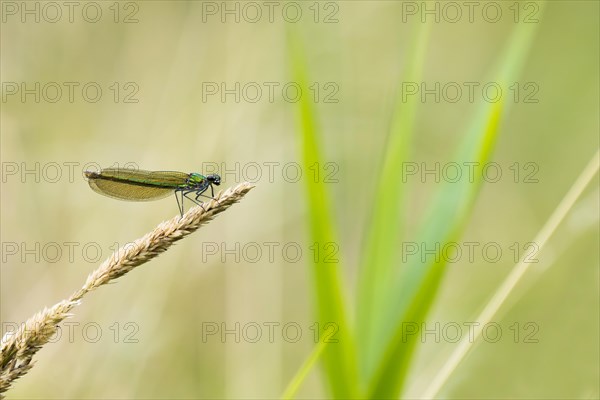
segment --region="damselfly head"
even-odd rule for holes
[[[218,186],[221,182],[221,179],[219,175],[215,174],[211,174],[206,177],[207,179],[210,183]]]

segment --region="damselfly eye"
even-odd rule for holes
[[[219,184],[220,186],[220,176],[216,174],[210,174],[212,175],[208,175],[207,178],[211,183],[218,186]]]

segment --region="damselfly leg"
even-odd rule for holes
[[[180,210],[181,217],[183,217],[184,207],[183,199],[184,195],[184,191],[180,189],[176,189],[174,193],[177,201],[179,212]],[[178,193],[181,193],[181,201],[179,200]]]
[[[182,204],[183,202],[183,197],[187,198],[195,204],[200,206],[201,207],[205,210],[204,206],[202,205],[205,203],[198,199],[200,198],[198,197],[204,197],[208,199],[214,200],[214,197],[208,196],[203,194],[210,186],[211,192],[215,193],[213,191],[212,185],[201,189],[199,189],[181,190],[182,196]],[[195,198],[188,196],[191,194],[196,194]]]

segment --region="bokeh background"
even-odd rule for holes
[[[117,2],[78,3],[69,22],[68,8],[60,3],[61,17],[44,2],[2,2],[1,51],[2,108],[1,115],[1,317],[3,333],[72,293],[115,248],[137,238],[177,212],[175,199],[143,203],[121,202],[97,195],[88,186],[81,172],[87,167],[136,166],[142,169],[221,173],[224,188],[250,179],[257,187],[240,203],[159,258],[85,298],[54,343],[49,343],[37,354],[35,367],[12,387],[11,398],[278,398],[314,347],[315,309],[306,191],[317,170],[331,196],[331,212],[337,228],[336,254],[352,321],[359,267],[396,100],[406,68],[415,25],[428,18],[431,25],[422,76],[424,82],[487,82],[511,33],[535,9],[530,2],[498,2],[503,13],[498,22],[488,22],[477,10],[471,23],[466,13],[458,22],[407,13],[407,2],[375,1],[298,2],[284,19],[284,3],[276,3],[271,22],[265,3],[176,1]],[[505,253],[497,263],[463,260],[449,265],[428,321],[441,323],[473,321],[515,262],[510,245],[530,243],[598,148],[599,117],[599,5],[593,1],[551,1],[540,14],[536,35],[516,82],[537,84],[536,102],[513,101],[514,92],[507,92],[511,108],[492,157],[507,178],[483,186],[461,240],[500,243]],[[479,342],[440,392],[451,398],[597,398],[599,394],[599,357],[598,176],[582,195],[495,320],[504,330],[498,343]],[[411,160],[420,163],[449,162],[482,100],[478,95],[472,103],[464,96],[455,103],[430,97],[418,106]],[[292,101],[294,82],[289,36],[292,29],[302,45],[308,82],[316,89],[307,90],[317,120],[323,162],[312,171],[302,167],[297,118],[299,103]],[[418,346],[403,394],[418,397],[457,343],[429,338]],[[440,185],[431,179],[413,181],[404,208],[406,241],[424,222],[425,208]],[[299,389],[300,398],[328,397],[327,377],[315,366]],[[530,322],[538,326],[537,343],[514,342],[510,326]],[[538,183],[514,182],[510,165],[536,163]],[[61,86],[63,95],[54,103],[54,87],[21,97],[21,82],[34,89],[36,83]],[[103,90],[97,102],[87,101],[81,89],[90,82]],[[206,91],[224,83],[229,90],[240,84],[239,98]],[[241,335],[207,335],[207,329],[222,326]],[[39,22],[20,8],[39,9]],[[64,82],[76,82],[72,102]],[[389,187],[404,184],[400,170]],[[291,22],[298,7],[303,12],[298,22]],[[263,335],[252,344],[256,325]],[[292,259],[295,248],[303,250],[298,261]],[[441,2],[426,2],[426,7],[443,7]],[[263,14],[255,23],[255,3]],[[254,102],[257,85],[263,92]],[[281,88],[292,83],[289,94]]]

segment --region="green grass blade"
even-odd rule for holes
[[[383,321],[379,320],[383,303],[386,299],[385,292],[391,289],[389,285],[398,253],[398,244],[402,229],[402,206],[405,195],[405,185],[389,183],[398,181],[398,174],[402,169],[402,164],[407,160],[413,136],[416,111],[419,100],[415,97],[405,102],[401,97],[403,92],[399,86],[397,90],[396,110],[393,114],[386,150],[375,196],[371,226],[365,241],[365,248],[363,254],[358,288],[357,315],[358,340],[361,345],[359,349],[361,381],[365,385],[373,371],[378,353],[376,348],[379,344],[376,339],[379,336],[377,330],[383,328]],[[402,81],[407,82],[420,82],[425,56],[425,52],[430,24],[416,24],[411,48],[407,55],[407,65]]]
[[[392,300],[403,312],[399,321],[396,307],[396,324],[392,338],[389,343],[371,388],[369,398],[382,398],[397,397],[401,391],[417,341],[418,335],[406,335],[406,323],[420,325],[429,310],[441,281],[446,263],[442,256],[439,261],[424,265],[419,263],[408,264],[406,273],[402,275],[402,282],[398,283],[401,295]],[[480,178],[466,188],[450,184],[444,187],[435,203],[434,214],[430,221],[443,221],[448,223],[436,225],[432,222],[420,237],[417,243],[425,242],[427,248],[433,248],[434,243],[446,243],[458,240],[481,183],[481,170],[475,169],[475,175]],[[482,165],[488,161],[498,133],[503,106],[500,102],[491,106],[487,118],[487,125],[482,129],[483,135],[479,148],[479,154],[475,154],[469,159],[478,161]],[[393,318],[392,313],[388,313],[388,317]],[[470,148],[468,140],[465,145]]]
[[[318,360],[326,346],[327,346],[328,342],[321,340],[313,349],[311,353],[290,382],[281,397],[284,400],[288,400],[293,399],[297,392],[300,386],[310,371],[314,366]]]
[[[405,323],[421,323],[425,319],[443,276],[445,264],[442,256],[438,262],[426,263],[414,262],[404,266],[392,295],[389,299],[391,305],[385,313],[388,321],[395,321],[391,337],[385,338],[386,348],[377,372],[370,386],[369,398],[383,398],[398,397],[402,390],[413,353],[417,343],[415,335],[405,336]],[[432,205],[430,215],[417,239],[417,243],[425,243],[427,248],[431,248],[437,243],[445,243],[458,240],[471,212],[482,181],[481,166],[488,162],[499,131],[502,116],[507,113],[507,106],[501,102],[493,104],[484,104],[471,126],[469,133],[460,147],[456,158],[457,162],[472,161],[478,162],[479,167],[475,167],[475,181],[444,185]],[[492,75],[503,86],[517,75],[531,45],[537,25],[522,24],[516,28],[500,60],[500,68]]]
[[[328,346],[323,355],[325,369],[332,393],[336,398],[349,398],[356,397],[357,368],[354,342],[347,319],[347,313],[342,291],[340,273],[340,264],[326,263],[321,258],[313,266],[314,283],[316,290],[316,302],[318,319],[321,325],[330,322],[337,324],[339,341]],[[329,196],[324,183],[305,180],[307,197],[311,240],[316,243],[336,242],[336,234],[329,207],[330,203]],[[317,140],[318,132],[313,108],[308,96],[302,96],[298,103],[299,125],[297,130],[301,146],[301,164],[306,171],[316,163],[322,163]],[[294,80],[303,88],[307,88],[306,67],[300,43],[294,32],[290,30],[288,38]]]

